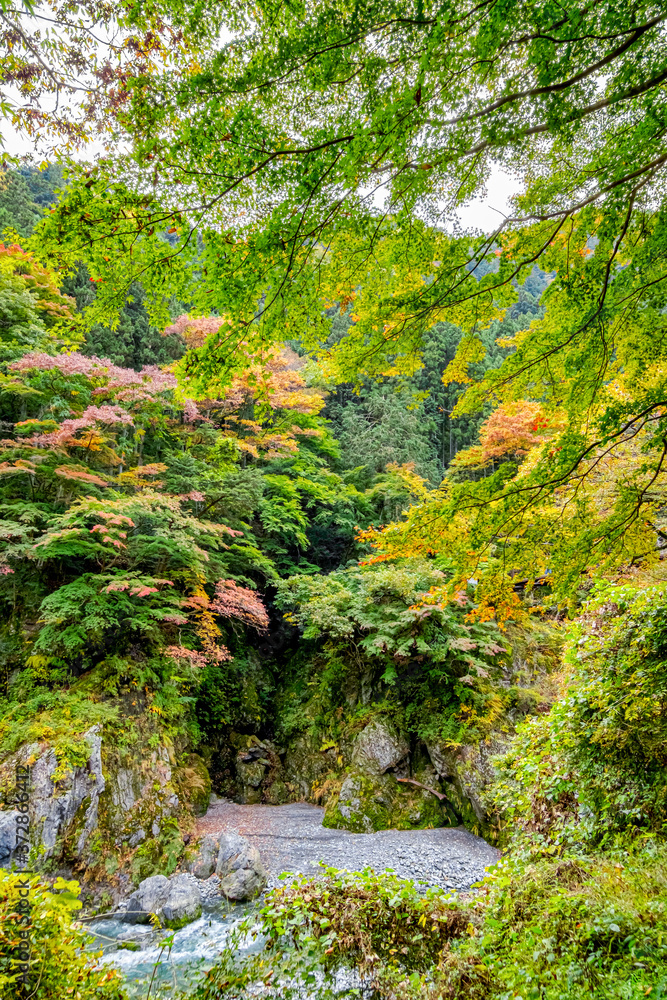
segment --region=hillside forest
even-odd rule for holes
[[[94,1000],[366,997],[370,1000],[656,1000],[667,995],[667,544],[666,255],[667,15],[661,4],[408,3],[214,4],[5,3],[0,0],[2,155],[0,182],[0,998]],[[394,831],[467,830],[497,850],[484,878],[456,889],[381,870],[324,870],[224,896],[245,907],[214,961],[172,981],[163,973],[179,932],[203,914],[136,904],[157,955],[149,975],[136,982],[89,937],[88,924],[126,913],[149,887],[212,877],[207,817],[221,803],[271,808],[304,802],[321,809],[323,828],[373,836]],[[485,197],[500,173],[514,184],[505,211],[490,214],[484,232],[466,223],[465,208]],[[30,771],[30,794],[21,798],[20,769]],[[13,151],[16,134],[33,148],[29,156]],[[115,955],[141,949],[130,934]]]

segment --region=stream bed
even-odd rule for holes
[[[201,974],[213,965],[217,956],[224,948],[232,930],[253,908],[253,904],[224,905],[209,912],[204,911],[201,917],[177,931],[170,952],[161,947],[161,941],[171,936],[171,932],[152,928],[146,925],[132,925],[113,919],[103,919],[90,924],[89,929],[94,938],[94,949],[103,951],[102,963],[116,967],[123,975],[129,996],[146,996],[147,986],[155,972],[151,995],[155,996],[191,986]],[[254,945],[248,941],[248,951]]]
[[[303,802],[279,806],[241,805],[215,798],[206,815],[199,820],[197,834],[237,831],[257,847],[269,875],[269,887],[275,886],[282,871],[316,875],[323,864],[356,872],[370,867],[377,873],[391,868],[399,876],[427,886],[435,885],[451,891],[464,891],[484,877],[486,868],[497,862],[500,852],[462,827],[421,830],[387,830],[369,834],[358,834],[322,827],[323,809]],[[103,962],[117,967],[124,975],[129,994],[146,996],[147,983],[156,969],[152,996],[186,987],[215,962],[216,957],[225,947],[232,929],[256,907],[256,902],[233,905],[225,902],[204,912],[200,918],[175,932],[171,954],[161,953],[160,941],[170,935],[147,926],[132,925],[113,919],[100,919],[89,925],[97,948],[103,948]],[[248,950],[260,944],[247,941]]]

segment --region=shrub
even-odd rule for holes
[[[565,652],[565,691],[547,716],[526,721],[504,763],[504,778],[496,792],[497,803],[510,822],[556,842],[581,842],[603,844],[639,831],[664,832],[667,827],[667,787],[663,778],[667,755],[667,586],[663,584],[642,590],[599,583],[580,620],[572,628]]]
[[[0,1000],[14,1000],[23,993],[32,1000],[51,1000],[62,997],[75,997],[79,1000],[126,1000],[120,976],[114,969],[96,967],[96,954],[84,949],[88,936],[73,924],[74,913],[81,907],[78,883],[57,879],[51,889],[35,876],[24,876],[19,873],[0,872]],[[29,944],[27,983],[24,989],[17,965],[22,945],[27,940]]]

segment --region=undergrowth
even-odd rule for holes
[[[220,1000],[258,994],[289,999],[308,995],[322,999],[362,995],[391,1000],[513,1000],[598,1000],[664,997],[667,986],[667,849],[653,840],[635,852],[612,858],[542,855],[499,863],[476,893],[462,899],[433,888],[425,892],[389,873],[351,874],[326,868],[322,879],[301,878],[270,893],[264,907],[237,931],[237,943],[248,935],[263,944],[241,959],[234,956],[234,944],[195,991],[195,1000]]]

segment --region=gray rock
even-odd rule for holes
[[[243,785],[258,789],[265,775],[266,765],[259,760],[246,763],[239,760],[236,765],[237,774]]]
[[[322,784],[331,769],[331,763],[320,750],[321,740],[316,740],[310,736],[302,736],[292,741],[285,757],[283,772],[285,782],[292,787],[297,796],[306,799],[310,799],[314,786]]]
[[[53,748],[41,743],[24,744],[17,752],[0,759],[0,785],[12,788],[17,765],[30,765],[31,785],[28,806],[31,846],[38,853],[36,863],[76,859],[83,867],[98,864],[105,846],[134,847],[151,835],[158,836],[166,820],[179,813],[183,806],[177,793],[182,787],[190,788],[195,783],[186,767],[176,771],[167,747],[159,747],[149,754],[139,754],[136,749],[117,748],[112,739],[103,741],[103,726],[95,725],[83,734],[76,733],[77,743],[82,744],[84,763],[76,766],[59,765]],[[197,791],[207,775],[202,761],[202,774],[197,773]],[[2,836],[8,837],[7,830],[0,837],[0,866],[2,862]],[[10,824],[0,809],[1,824]],[[201,805],[205,799],[200,795],[197,801]]]
[[[10,868],[11,866],[13,855],[17,845],[17,820],[20,814],[17,810],[0,812],[0,867]]]
[[[267,876],[257,849],[249,844],[245,838],[236,833],[220,834],[219,849],[215,873],[219,876],[221,893],[228,899],[238,901],[251,899],[260,892],[266,883]]]
[[[162,906],[162,917],[167,926],[179,927],[196,919],[201,915],[202,907],[202,897],[199,887],[185,875],[173,878],[170,883],[168,896]]]
[[[209,878],[215,869],[219,850],[219,839],[209,834],[202,839],[197,854],[188,866],[189,870],[198,879],[205,880]]]
[[[451,777],[455,772],[455,758],[452,750],[436,742],[426,742],[426,748],[436,773],[440,777]]]
[[[129,897],[125,914],[123,918],[126,922],[137,923],[148,923],[150,919],[149,914],[154,913],[161,917],[163,906],[170,894],[170,881],[165,875],[154,875],[142,881],[135,892]]]
[[[381,719],[375,719],[365,727],[355,740],[352,757],[353,763],[362,771],[372,774],[383,774],[388,770],[396,766],[409,753],[409,748],[406,742],[389,720]]]
[[[464,745],[453,750],[434,743],[427,744],[428,753],[436,770],[447,782],[447,794],[463,818],[465,824],[472,832],[487,834],[491,816],[489,809],[488,792],[495,779],[494,760],[508,749],[510,737],[507,733],[494,732],[478,744]]]
[[[124,812],[128,813],[140,797],[139,781],[137,773],[129,768],[119,767],[116,771],[111,787],[111,799],[114,805]]]
[[[358,827],[368,834],[374,830],[371,818],[363,812],[362,787],[361,779],[357,776],[347,775],[341,787],[337,804],[339,813],[347,823],[357,829]]]
[[[158,836],[163,822],[178,810],[179,800],[175,794],[174,773],[169,752],[166,747],[159,747],[149,755],[140,757],[131,752],[123,751],[121,755],[111,746],[107,746],[105,760],[107,787],[104,797],[104,820],[105,832],[119,848],[127,844],[133,846],[150,836]]]
[[[146,839],[146,833],[143,828],[139,828],[129,837],[128,842],[129,847],[132,848],[136,847],[139,843]]]
[[[72,768],[55,785],[52,779],[58,765],[54,751],[50,749],[38,757],[31,769],[30,816],[33,844],[40,844],[47,858],[54,854],[58,839],[70,831],[75,825],[75,845],[77,856],[85,856],[87,843],[97,826],[99,799],[105,788],[105,779],[102,772],[101,751],[102,740],[99,734],[99,726],[94,726],[84,736],[90,747],[90,756],[85,766]],[[23,755],[28,758],[39,753],[39,748],[36,744],[23,748]]]

